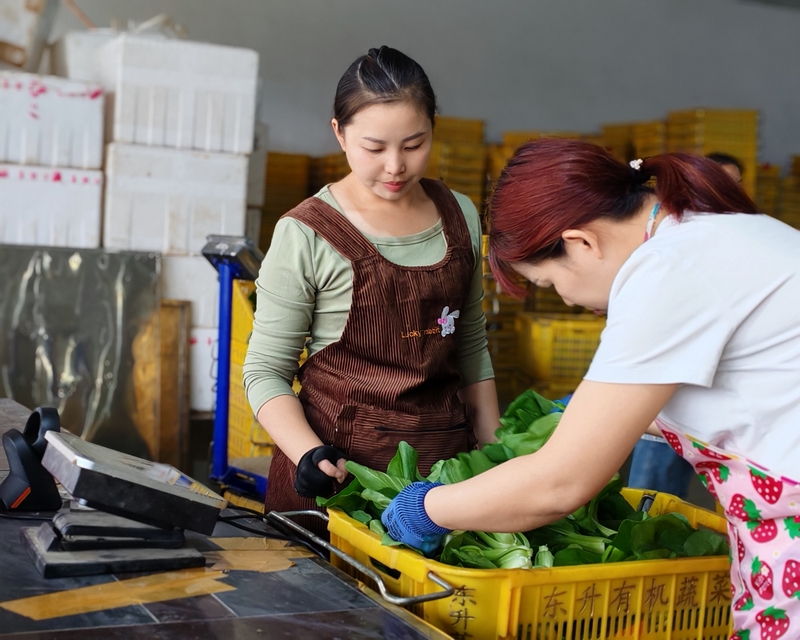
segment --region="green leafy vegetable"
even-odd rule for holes
[[[411,482],[422,479],[417,468],[418,454],[416,450],[405,441],[400,441],[397,452],[389,463],[386,473],[389,476],[398,477]]]
[[[438,558],[442,563],[478,569],[521,568],[527,569],[639,560],[724,555],[728,553],[727,536],[711,531],[694,529],[683,515],[672,513],[653,516],[635,510],[620,493],[623,481],[616,475],[592,500],[567,517],[526,533],[455,532],[445,537]],[[501,426],[496,432],[497,442],[434,464],[426,480],[450,484],[463,481],[485,472],[510,459],[538,451],[557,428],[564,408],[563,404],[551,402],[532,391],[526,391],[515,400],[501,419]],[[386,532],[379,518],[392,499],[407,485],[421,478],[418,469],[418,453],[407,442],[401,442],[385,473],[348,461],[347,469],[355,477],[343,491],[327,499],[316,498],[320,506],[342,510],[380,536],[385,546],[400,546]]]
[[[394,491],[395,495],[413,481],[403,477],[391,476],[385,473],[373,470],[350,460],[346,464],[347,469],[361,484],[366,489],[370,489],[376,491],[380,491],[389,489]]]

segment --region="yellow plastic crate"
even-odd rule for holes
[[[247,348],[254,321],[254,311],[249,298],[255,289],[254,283],[246,281],[235,281],[232,294],[232,332],[230,362],[228,451],[230,457],[256,457],[273,455],[274,443],[266,431],[258,422],[253,414],[245,393],[242,377]],[[293,386],[294,393],[300,393],[300,384],[295,380]],[[306,359],[307,353],[304,349],[299,360],[301,366]]]
[[[232,332],[230,362],[228,439],[228,457],[255,457],[273,455],[274,442],[256,420],[246,396],[242,379],[242,375],[249,337],[253,327],[254,313],[249,297],[255,290],[255,283],[246,281],[235,281],[232,293],[232,315],[231,322]]]
[[[538,313],[575,314],[585,314],[586,310],[582,307],[578,306],[571,307],[566,305],[561,297],[553,287],[543,288],[534,286],[529,296],[530,305],[529,309]]]
[[[727,640],[731,629],[729,561],[726,556],[664,560],[639,561],[547,569],[478,570],[454,567],[431,560],[409,550],[383,546],[378,535],[340,511],[330,510],[328,527],[333,545],[379,573],[392,593],[403,596],[416,596],[442,590],[427,577],[432,572],[455,588],[454,595],[412,607],[412,611],[429,623],[456,638],[473,638],[487,640],[607,640],[611,638],[635,638],[646,640]],[[669,512],[684,514],[691,524],[726,533],[726,520],[721,516],[689,504],[667,494],[658,493],[650,510],[651,516]],[[645,491],[625,488],[623,494],[630,504],[637,505]],[[333,555],[335,565],[365,582],[366,578]]]
[[[524,143],[544,137],[551,137],[578,140],[584,139],[586,134],[576,132],[562,131],[507,131],[502,133],[503,144],[516,150]]]
[[[482,120],[468,119],[449,116],[435,115],[434,140],[437,141],[458,143],[479,144],[483,143],[485,122]]]
[[[517,313],[515,326],[518,334],[518,346],[521,356],[521,368],[524,373],[537,380],[545,382],[568,381],[578,381],[584,376],[598,347],[605,320],[591,315],[542,314],[526,312]]]

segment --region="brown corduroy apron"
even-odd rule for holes
[[[299,397],[310,426],[325,444],[339,448],[349,459],[384,472],[400,441],[405,440],[419,452],[419,471],[426,476],[434,463],[475,447],[476,442],[464,408],[457,395],[462,383],[458,366],[459,314],[467,302],[475,259],[465,218],[452,192],[440,181],[423,179],[421,185],[436,205],[441,217],[448,250],[441,261],[431,266],[405,267],[389,262],[344,216],[318,198],[309,198],[287,214],[307,225],[351,262],[353,276],[352,303],[341,338],[310,357],[298,373],[302,388]],[[317,508],[314,500],[300,497],[293,488],[296,466],[279,450],[272,460],[267,486],[266,509],[280,511]]]

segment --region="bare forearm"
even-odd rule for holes
[[[280,395],[266,402],[259,410],[257,418],[260,424],[264,427],[276,444],[291,461],[296,465],[302,456],[311,449],[324,444],[311,428],[306,419],[301,404],[295,395]]]
[[[503,532],[526,531],[555,520],[573,511],[596,495],[620,467],[638,439],[675,391],[678,385],[616,385],[584,381],[578,388],[550,440],[537,453],[513,459],[465,482],[433,489],[426,495],[425,508],[430,518],[435,524],[452,529],[485,530]]]
[[[556,469],[539,453],[511,460],[468,481],[433,489],[426,495],[425,508],[432,520],[438,525],[452,529],[504,532],[514,532],[527,531],[552,522],[572,512],[586,501],[576,484],[561,478]]]
[[[473,429],[476,437],[481,445],[495,441],[495,431],[500,427],[499,416],[499,410],[495,382],[492,378],[462,388],[461,393],[462,401],[471,408],[471,414],[473,418]]]

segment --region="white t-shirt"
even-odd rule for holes
[[[659,416],[664,421],[707,443],[749,459],[777,474],[800,481],[800,232],[766,215],[685,213],[683,220],[664,219],[653,238],[635,250],[616,276],[610,295],[607,325],[586,379],[609,383],[682,384]]]

